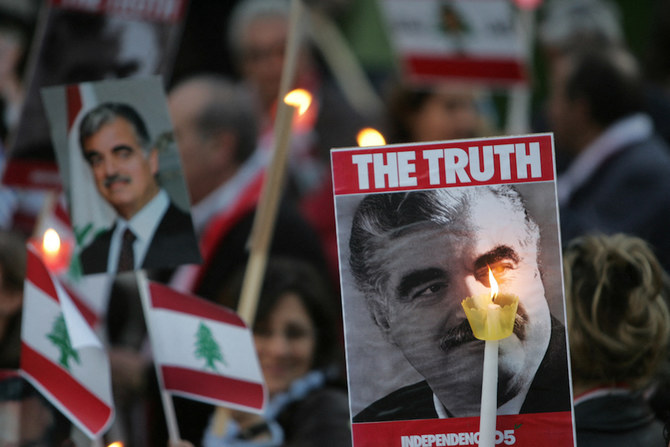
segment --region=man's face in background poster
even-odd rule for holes
[[[103,124],[88,136],[82,137],[82,152],[92,171],[96,186],[102,197],[114,208],[117,213],[125,219],[129,219],[140,210],[158,193],[159,187],[155,178],[158,171],[158,155],[156,150],[146,147],[149,142],[142,142],[134,125],[128,120],[121,116],[117,116]],[[86,120],[81,123],[85,124]]]

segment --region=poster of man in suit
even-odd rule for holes
[[[109,274],[140,268],[155,269],[200,262],[200,256],[189,211],[189,203],[160,78],[152,77],[88,83],[47,88],[42,91],[58,161],[69,202],[71,217],[79,248],[78,254],[84,274],[105,272]]]

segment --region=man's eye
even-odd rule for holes
[[[516,268],[515,264],[512,262],[499,262],[491,266],[491,269],[493,274],[497,279],[500,275],[501,277],[505,274],[510,270],[512,270]]]
[[[411,294],[411,298],[414,299],[426,297],[431,297],[436,295],[446,289],[447,284],[442,282],[433,283],[424,288],[420,289],[415,293]]]
[[[487,287],[490,287],[489,280],[488,272],[490,268],[493,275],[498,282],[503,282],[507,274],[512,270],[516,269],[516,262],[509,260],[495,262],[488,266],[481,268],[476,271],[474,275],[476,280],[483,284]]]

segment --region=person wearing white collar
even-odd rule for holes
[[[549,118],[557,149],[569,155],[572,161],[556,182],[560,211],[562,240],[567,241],[583,234],[624,232],[643,238],[653,245],[661,262],[667,270],[670,266],[670,238],[666,237],[665,223],[670,216],[670,149],[662,139],[656,135],[650,119],[644,112],[644,92],[638,67],[631,54],[618,46],[602,49],[575,49],[564,54],[552,66]]]

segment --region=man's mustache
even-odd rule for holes
[[[470,325],[466,318],[460,324],[446,331],[440,341],[440,348],[445,352],[450,349],[472,341],[477,341],[473,333]],[[525,327],[528,321],[528,316],[521,303],[519,303],[513,329],[513,333],[521,340],[525,340]]]
[[[104,181],[104,185],[105,187],[109,187],[114,183],[118,182],[129,183],[131,182],[131,178],[129,176],[119,175],[121,174],[117,174],[115,175],[107,176]]]

